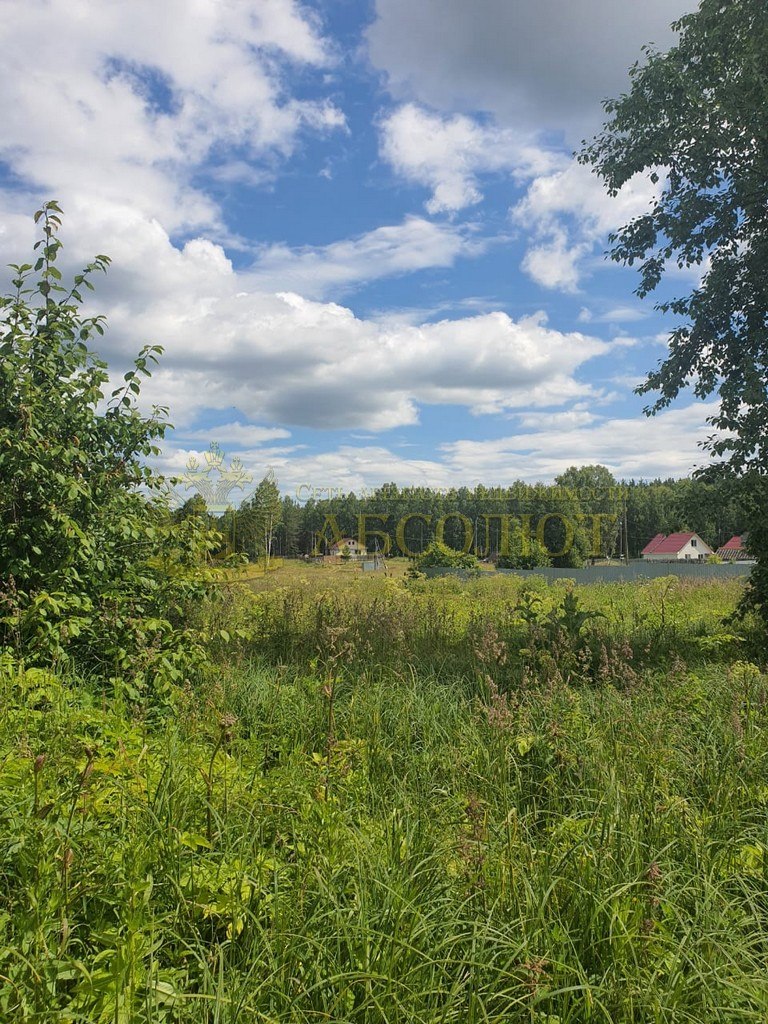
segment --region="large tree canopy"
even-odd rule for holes
[[[675,315],[678,321],[670,336],[669,352],[638,391],[656,394],[650,413],[669,405],[687,385],[701,398],[718,394],[721,406],[711,421],[718,431],[709,442],[710,451],[732,470],[768,472],[768,3],[764,0],[703,0],[699,9],[673,25],[679,35],[677,45],[664,54],[647,47],[645,62],[632,67],[630,92],[604,105],[609,118],[598,136],[580,152],[580,161],[591,165],[613,195],[635,175],[646,175],[659,190],[648,211],[611,236],[610,258],[627,265],[640,264],[639,296],[653,292],[670,266],[701,268],[701,278],[686,296],[659,302],[657,308]]]

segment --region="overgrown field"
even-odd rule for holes
[[[223,580],[218,604],[208,611],[220,667],[153,700],[5,660],[0,674],[0,1020],[12,1022],[344,1022],[406,1024],[765,1021],[768,1016],[768,685],[761,649],[744,625],[728,624],[740,585],[657,580],[647,584],[577,587],[511,580],[335,579],[310,568],[284,586],[278,573],[260,594]]]

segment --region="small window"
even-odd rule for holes
[[[692,538],[691,541],[691,546],[693,547],[697,547],[697,542],[696,538]]]

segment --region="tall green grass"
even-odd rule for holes
[[[402,673],[417,671],[447,679],[475,674],[479,650],[491,635],[506,649],[505,665],[496,667],[501,687],[516,687],[526,675],[541,675],[541,659],[530,656],[531,644],[542,646],[530,628],[561,608],[572,590],[581,609],[599,614],[582,633],[591,663],[590,674],[597,677],[600,659],[614,666],[621,660],[634,671],[654,670],[680,660],[693,667],[758,655],[763,642],[727,621],[741,595],[742,581],[682,580],[673,576],[635,584],[596,584],[574,587],[572,581],[562,579],[550,585],[542,578],[499,577],[466,581],[449,577],[425,581],[359,577],[325,584],[322,572],[308,573],[307,578],[243,599],[243,595],[231,591],[219,610],[220,625],[229,629],[238,623],[253,640],[243,650],[274,662],[306,666],[312,659],[328,657],[334,644],[345,643],[345,661],[361,672],[384,666]],[[546,649],[560,662],[558,647],[547,640]]]
[[[178,692],[173,713],[157,716],[45,673],[8,668],[0,685],[0,1019],[9,1021],[148,1022],[387,1022],[391,1024],[764,1021],[768,1015],[768,728],[768,678],[750,663],[687,666],[673,649],[643,668],[618,660],[631,674],[604,679],[551,673],[514,680],[507,667],[518,658],[498,616],[493,628],[457,595],[454,619],[399,620],[404,636],[362,657],[353,647],[357,619],[315,615],[318,632],[294,635],[295,647],[276,664],[274,624],[264,632],[268,660],[246,662]],[[625,623],[605,595],[588,592],[581,605],[600,605],[608,619],[592,619],[582,631],[647,627],[624,607]],[[461,642],[441,646],[430,668],[426,649],[414,668],[396,644],[415,650],[429,629]],[[727,628],[713,614],[708,632],[695,626],[695,601],[713,601],[696,591],[675,629],[716,638]],[[424,595],[405,592],[380,608],[368,604],[370,627]]]

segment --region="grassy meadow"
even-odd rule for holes
[[[366,577],[349,567],[285,566],[221,579],[216,602],[204,610],[217,668],[180,685],[155,705],[62,673],[0,665],[0,1021],[96,1024],[317,1024],[581,1024],[585,1022],[761,1022],[768,1019],[768,687],[761,648],[745,625],[729,622],[741,583],[660,579],[646,583],[579,586],[513,578],[409,580],[402,564]]]

